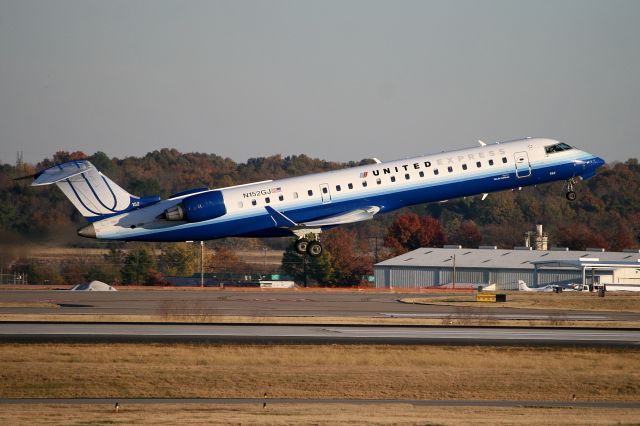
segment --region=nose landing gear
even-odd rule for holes
[[[565,197],[566,196],[567,200],[571,201],[575,201],[577,197],[577,195],[575,191],[574,190],[574,186],[576,182],[574,178],[569,178],[571,179],[568,179],[565,187],[567,192],[566,193]]]

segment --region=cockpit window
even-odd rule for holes
[[[573,147],[565,143],[558,143],[553,145],[547,146],[545,148],[545,152],[548,154],[559,152],[572,149]]]

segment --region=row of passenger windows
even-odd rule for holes
[[[271,197],[264,197],[264,204],[270,204],[272,200]],[[341,192],[343,188],[340,184],[335,186],[336,192]],[[375,181],[377,185],[382,185],[382,179],[378,176]],[[298,192],[292,192],[292,199],[298,199],[299,196]],[[307,192],[308,197],[312,197],[315,193],[310,188]],[[324,186],[321,189],[323,194],[328,194],[328,187]],[[482,168],[482,163],[480,160],[475,163],[476,168]],[[434,175],[440,175],[440,170],[436,168],[432,170]],[[361,183],[363,187],[367,187],[369,182],[364,179]],[[351,191],[354,187],[354,183],[348,183],[347,188]],[[251,205],[256,206],[258,203],[257,199],[251,199]],[[494,165],[494,160],[489,158],[488,163],[489,167]],[[468,165],[465,163],[461,165],[462,170],[468,170]],[[393,174],[390,178],[390,182],[396,182],[396,176]],[[405,180],[410,180],[411,176],[408,172],[404,176]],[[419,177],[422,178],[425,176],[425,171],[419,171]],[[453,171],[453,166],[448,166],[447,171],[452,174]],[[278,201],[284,201],[284,195],[278,195]],[[506,164],[508,162],[507,157],[502,157],[502,163]],[[244,205],[243,201],[239,201],[238,205],[241,209]]]

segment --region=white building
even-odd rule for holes
[[[374,265],[375,284],[376,288],[417,288],[430,287],[448,284],[453,281],[455,268],[455,283],[467,283],[485,286],[495,283],[498,290],[517,290],[518,279],[533,287],[548,285],[567,285],[573,283],[619,283],[628,279],[640,280],[640,250],[626,250],[622,252],[606,252],[601,249],[590,249],[583,251],[570,251],[565,248],[553,248],[548,251],[539,251],[524,247],[511,250],[497,249],[492,246],[475,249],[467,249],[456,246],[445,246],[445,248],[421,248]]]

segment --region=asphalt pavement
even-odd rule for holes
[[[292,325],[248,325],[137,323],[0,323],[0,340],[6,342],[176,342],[282,344],[314,343],[353,344],[444,344],[467,345],[499,345],[640,347],[640,330],[551,328],[465,327],[374,326]]]
[[[165,291],[159,290],[104,292],[90,292],[15,290],[1,290],[0,301],[6,305],[11,303],[28,305],[19,307],[0,306],[0,314],[48,314],[63,315],[68,314],[95,315],[188,315],[280,317],[314,317],[379,318],[392,317],[440,319],[445,318],[477,318],[539,320],[557,319],[591,321],[640,321],[640,313],[622,312],[568,311],[506,308],[496,304],[474,308],[450,306],[409,304],[398,302],[401,298],[425,296],[418,293],[335,292],[252,290],[238,291],[215,290],[195,291]],[[46,302],[50,307],[27,306],[39,302]]]

